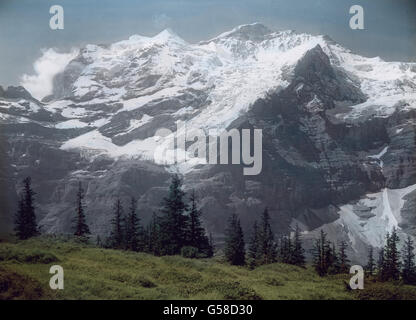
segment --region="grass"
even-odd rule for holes
[[[97,248],[72,240],[65,241],[49,237],[43,237],[14,243],[0,242],[0,299],[206,299],[210,300],[225,299],[349,299],[416,299],[416,287],[366,281],[364,290],[350,291],[347,287],[349,275],[338,275],[321,278],[310,267],[304,268],[278,263],[262,266],[252,270],[245,267],[230,266],[219,259],[188,259],[177,256],[157,257],[147,254]],[[65,290],[50,290],[49,285],[50,276],[49,268],[56,263],[64,268]]]

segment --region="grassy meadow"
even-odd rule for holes
[[[348,286],[349,275],[339,275],[319,277],[311,267],[304,268],[278,263],[262,266],[252,270],[246,267],[229,266],[219,257],[208,259],[188,259],[178,256],[157,257],[147,254],[98,248],[75,240],[64,240],[51,237],[42,237],[18,242],[0,242],[0,299],[178,299],[205,299],[209,300],[226,299],[240,300],[263,299],[416,299],[416,287],[402,285],[398,283],[380,283],[366,279],[364,290],[350,290]],[[49,286],[50,277],[49,270],[52,265],[61,265],[64,270],[64,290],[52,290]]]

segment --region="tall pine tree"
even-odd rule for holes
[[[404,283],[407,284],[416,284],[416,268],[414,258],[415,260],[414,248],[413,241],[409,235],[408,235],[405,241],[405,243],[403,249],[403,259],[402,278]]]
[[[123,207],[120,199],[119,198],[115,201],[114,205],[113,214],[113,218],[111,222],[112,226],[112,228],[109,239],[108,238],[108,243],[111,248],[117,249],[121,249],[125,248],[125,245],[124,228]]]
[[[331,274],[336,274],[340,272],[340,263],[339,254],[338,254],[334,243],[332,243],[332,249],[329,245],[328,248],[327,257],[328,273]]]
[[[262,264],[266,264],[275,262],[277,257],[277,250],[275,241],[270,222],[270,216],[266,207],[262,214],[259,229],[260,256],[258,257],[262,260]]]
[[[208,259],[209,258],[214,256],[215,247],[213,238],[212,233],[209,233],[209,249],[207,255]]]
[[[142,229],[140,225],[140,220],[137,215],[136,211],[137,203],[136,199],[132,196],[130,205],[129,212],[126,219],[126,230],[125,237],[126,249],[134,251],[143,251]]]
[[[161,234],[160,236],[161,230],[160,228],[159,217],[154,213],[145,233],[146,252],[150,253],[154,255],[159,256],[163,253],[161,241]]]
[[[346,251],[347,247],[347,243],[345,241],[341,241],[339,249],[339,272],[342,273],[349,273],[350,268],[349,261]]]
[[[400,276],[400,254],[398,248],[399,238],[397,234],[397,230],[394,226],[393,229],[387,241],[386,246],[387,246],[385,250],[386,254],[385,261],[386,266],[385,275],[385,280],[398,280]]]
[[[384,248],[381,248],[378,255],[377,264],[377,276],[379,280],[383,280],[385,277],[384,272],[385,274],[385,255]],[[387,237],[389,236],[387,233]]]
[[[255,221],[253,225],[253,228],[249,243],[248,250],[248,263],[250,267],[250,268],[254,268],[260,264],[259,258],[260,254],[259,232],[257,221]]]
[[[330,256],[329,258],[328,254],[331,250],[329,242],[327,241],[327,237],[326,233],[322,230],[321,229],[319,239],[317,239],[316,238],[314,247],[312,251],[314,260],[313,259],[313,264],[316,271],[320,276],[323,276],[327,274],[329,266],[328,263],[330,260]]]
[[[86,223],[85,211],[84,200],[84,190],[83,190],[81,182],[80,181],[78,185],[77,200],[76,216],[75,223],[75,231],[74,235],[80,237],[84,237],[90,234],[89,228],[87,224]]]
[[[192,191],[190,198],[190,204],[188,218],[187,229],[185,230],[186,242],[187,245],[198,249],[199,255],[206,256],[204,257],[210,256],[212,250],[210,247],[210,242],[202,225],[201,220],[201,212],[198,208],[197,199],[194,191]]]
[[[225,252],[225,256],[228,262],[229,262],[233,265],[245,265],[245,246],[244,237],[240,222],[236,214],[232,214],[228,222],[228,226],[226,230]]]
[[[295,228],[293,244],[293,251],[291,255],[291,263],[298,266],[302,266],[302,268],[305,264],[305,259],[304,250],[302,246],[302,242],[301,237],[299,226],[296,224]]]
[[[184,200],[186,195],[182,189],[182,182],[178,175],[174,175],[170,184],[168,196],[162,200],[162,216],[160,217],[161,241],[163,254],[171,255],[180,253],[181,248],[186,245],[187,218],[185,214],[187,207]]]
[[[23,187],[20,196],[18,204],[18,210],[15,217],[15,232],[19,239],[23,240],[35,236],[39,234],[38,226],[37,226],[35,210],[34,201],[34,197],[36,193],[32,190],[31,183],[31,179],[32,178],[28,177],[23,180]]]
[[[25,202],[23,194],[22,193],[19,197],[18,205],[18,209],[16,214],[14,224],[15,222],[15,226],[14,228],[16,236],[21,240],[24,240],[28,238],[28,233],[26,227],[26,217]]]
[[[282,236],[280,239],[280,246],[279,257],[279,261],[283,263],[291,264],[292,260],[292,256],[293,248],[292,242],[290,236]]]
[[[373,274],[375,270],[375,264],[374,257],[373,248],[371,245],[368,250],[368,260],[367,264],[365,268],[365,269],[369,276],[373,275]]]

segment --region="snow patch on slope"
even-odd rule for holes
[[[84,152],[84,155],[91,159],[99,155],[110,155],[114,158],[131,158],[145,160],[153,160],[153,155],[156,145],[155,136],[144,140],[134,140],[123,146],[118,146],[112,143],[111,139],[102,135],[98,130],[94,130],[81,135],[64,143],[61,147],[62,150],[82,150],[86,151],[91,150],[91,152]]]
[[[384,243],[386,233],[391,231],[393,227],[399,228],[399,224],[401,221],[401,210],[405,202],[404,197],[416,189],[416,184],[400,189],[390,189],[386,188],[377,193],[369,194],[364,198],[353,204],[348,204],[341,207],[339,212],[340,218],[333,223],[335,224],[347,227],[349,237],[353,245],[353,249],[358,250],[354,245],[357,238],[366,243],[375,247],[381,247]]]
[[[62,122],[61,122],[55,125],[55,128],[60,129],[66,129],[81,128],[86,127],[89,125],[77,119],[71,119],[73,120],[69,120]]]

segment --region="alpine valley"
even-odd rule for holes
[[[264,208],[268,206],[275,235],[289,234],[298,223],[306,240],[314,238],[322,228],[332,240],[348,242],[350,260],[364,263],[368,247],[381,248],[386,233],[396,226],[400,236],[416,234],[416,63],[387,62],[377,57],[369,58],[358,55],[341,46],[326,36],[317,36],[289,31],[274,32],[259,23],[237,27],[212,39],[195,44],[188,43],[168,29],[153,37],[134,35],[127,40],[107,45],[87,45],[54,77],[52,93],[40,101],[22,87],[0,88],[0,206],[0,229],[3,234],[11,233],[21,179],[31,175],[37,201],[37,214],[43,233],[70,233],[74,215],[75,197],[80,180],[86,192],[87,221],[93,234],[108,235],[112,204],[118,195],[126,203],[131,196],[138,197],[138,212],[145,223],[159,209],[160,201],[166,194],[172,172],[183,176],[185,191],[195,190],[200,202],[206,229],[213,234],[215,242],[221,246],[227,216],[234,212],[239,214],[244,229],[248,229]],[[154,135],[160,127],[176,131],[178,121],[186,122],[186,127],[205,130],[262,129],[262,172],[257,175],[243,175],[243,165],[211,165],[196,160],[170,166],[155,155],[155,149],[165,138]]]

